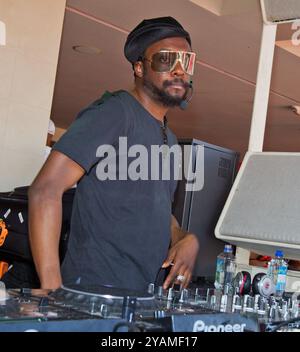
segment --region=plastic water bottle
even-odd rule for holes
[[[275,258],[271,259],[268,264],[268,276],[271,277],[272,281],[274,282],[275,290],[275,296],[281,298],[285,290],[286,284],[287,274],[288,264],[283,258],[283,253],[280,249],[275,252]]]
[[[227,285],[227,287],[232,285],[232,282],[235,274],[236,268],[236,264],[235,257],[233,253],[233,249],[231,245],[225,245],[224,250],[224,251],[217,256],[215,282],[214,284],[216,289],[221,290],[223,290]]]

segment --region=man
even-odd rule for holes
[[[182,231],[171,213],[171,202],[176,186],[176,180],[123,180],[119,166],[109,163],[108,167],[116,168],[120,175],[118,179],[98,180],[105,170],[98,167],[105,158],[99,151],[105,150],[106,156],[120,145],[120,137],[126,137],[128,147],[142,145],[149,151],[152,145],[166,145],[171,146],[177,143],[176,138],[166,125],[165,115],[170,107],[178,106],[187,99],[190,76],[193,72],[195,54],[191,52],[191,43],[190,36],[176,20],[170,17],[143,20],[128,36],[124,50],[126,58],[133,65],[135,80],[135,88],[130,92],[123,91],[106,95],[84,110],[66,133],[55,145],[48,159],[30,188],[30,223],[29,228],[32,252],[42,288],[55,289],[62,284],[101,285],[110,285],[126,289],[146,290],[149,283],[154,283],[158,276],[161,267],[172,267],[164,283],[165,289],[175,282],[185,287],[189,284],[199,245],[196,236]],[[61,197],[64,191],[79,181],[74,201],[70,237],[66,255],[60,272],[58,253],[58,245],[61,221]],[[123,156],[122,151],[117,155],[120,160]]]

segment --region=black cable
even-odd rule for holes
[[[271,329],[267,332],[275,332],[282,328],[283,327],[287,326],[287,325],[299,322],[300,324],[300,317],[296,317],[298,318],[294,318],[287,321],[282,322],[275,326],[276,327],[270,328]]]

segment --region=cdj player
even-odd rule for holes
[[[224,309],[224,297],[218,297],[212,289],[203,290],[199,288],[192,290],[171,288],[168,290],[150,285],[147,293],[119,289],[112,287],[99,286],[95,287],[82,287],[77,285],[65,287],[52,291],[28,289],[6,290],[2,288],[0,298],[0,331],[75,331],[102,332],[125,331],[159,331],[182,332],[202,332],[219,331],[230,332],[259,331],[260,327],[258,316],[252,312],[235,311],[231,308]],[[219,301],[221,305],[217,309]]]
[[[267,297],[262,295],[238,294],[225,293],[209,288],[180,289],[175,287],[165,290],[161,287],[155,287],[151,284],[146,293],[104,286],[84,287],[77,285],[65,287],[52,291],[29,289],[0,290],[0,331],[54,331],[111,332],[126,331],[143,332],[147,331],[178,332],[247,332],[285,330],[299,328],[299,301],[291,296],[276,300],[273,296]]]

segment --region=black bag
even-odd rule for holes
[[[33,263],[33,260],[30,248],[28,232],[28,198],[27,194],[29,187],[20,187],[11,192],[0,193],[0,218],[5,222],[8,233],[0,249],[0,261],[6,261],[10,262],[15,261],[24,261]],[[62,225],[60,241],[60,260],[62,261],[66,251],[69,233],[73,200],[76,189],[70,189],[63,194],[63,206]]]

